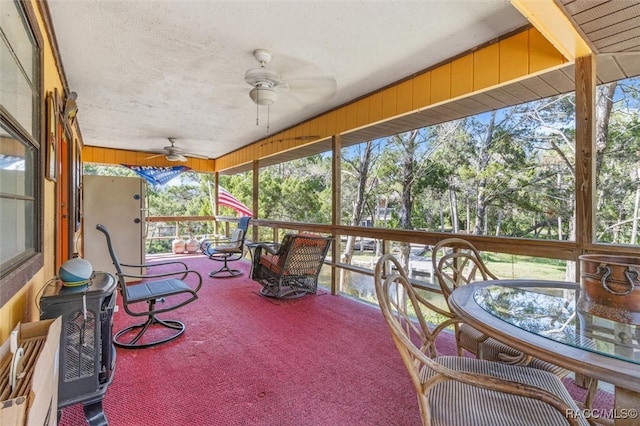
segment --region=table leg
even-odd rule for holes
[[[640,409],[640,392],[636,392],[629,390],[616,387],[615,392],[614,417],[614,424],[617,426],[637,426],[640,422],[640,416],[638,413]]]

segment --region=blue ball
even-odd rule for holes
[[[65,262],[59,269],[59,278],[66,283],[75,283],[89,280],[93,272],[93,268],[90,262],[81,258],[74,258]]]

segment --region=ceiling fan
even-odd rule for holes
[[[186,162],[188,157],[202,158],[205,159],[208,157],[193,153],[187,153],[181,148],[174,145],[175,141],[174,138],[168,138],[169,139],[171,146],[165,146],[162,151],[152,151],[158,153],[146,158],[149,159],[156,158],[164,155],[168,161],[173,161]]]
[[[253,102],[259,105],[263,105],[268,106],[274,103],[278,98],[277,91],[284,92],[289,91],[289,86],[281,77],[278,73],[265,66],[271,61],[272,57],[271,53],[265,49],[257,49],[253,51],[253,55],[260,64],[261,67],[249,69],[245,74],[245,81],[254,88],[248,93]]]
[[[259,124],[258,106],[267,106],[267,113],[269,118],[269,109],[279,98],[279,94],[287,94],[288,98],[297,102],[299,108],[309,104],[326,99],[334,94],[337,89],[336,79],[319,74],[315,66],[306,62],[285,57],[280,58],[280,67],[285,63],[290,65],[297,64],[287,74],[286,80],[276,71],[267,67],[273,58],[272,53],[265,49],[255,49],[252,54],[261,66],[245,71],[245,81],[252,87],[249,92],[249,96],[256,105],[256,125]],[[269,120],[267,118],[267,133],[269,133]],[[291,74],[298,74],[297,78],[291,78]],[[300,75],[301,67],[305,75]],[[300,67],[301,63],[306,66]],[[312,75],[308,74],[310,70]]]

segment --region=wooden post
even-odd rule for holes
[[[332,225],[334,228],[340,225],[341,209],[341,137],[339,134],[332,137]],[[339,261],[340,251],[340,235],[333,233],[334,240],[332,246],[332,260],[334,264]],[[331,293],[335,295],[338,291],[337,274],[336,267],[332,265],[331,282]]]
[[[576,127],[575,173],[576,195],[576,241],[579,253],[583,253],[585,248],[593,244],[595,240],[595,228],[594,224],[595,206],[594,202],[595,180],[595,122],[596,60],[594,55],[576,58],[575,69]],[[576,264],[576,277],[579,277],[579,264]]]
[[[214,174],[214,203],[212,215],[216,218],[214,222],[214,233],[215,239],[220,233],[218,221],[219,211],[219,203],[218,205],[219,197],[218,193],[219,185],[219,172],[216,171]]]
[[[258,214],[259,208],[259,160],[253,160],[253,185],[252,206],[253,218],[259,218]],[[258,227],[255,224],[252,229],[252,241],[258,241],[259,239]]]
[[[575,100],[576,104],[575,123],[576,130],[575,143],[575,215],[575,235],[577,247],[577,254],[575,260],[575,278],[579,281],[581,272],[578,256],[585,252],[585,248],[595,243],[595,200],[594,194],[595,188],[595,123],[596,63],[595,54],[576,58],[575,67]],[[588,387],[590,379],[580,374],[576,374],[574,382],[577,386]]]

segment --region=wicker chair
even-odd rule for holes
[[[282,243],[276,246],[272,244],[259,244],[255,246],[255,252],[253,258],[252,279],[262,284],[261,295],[280,299],[298,297],[311,293],[316,293],[318,277],[332,239],[313,235],[301,234],[287,234],[283,239]]]
[[[433,268],[444,296],[447,301],[452,291],[459,286],[478,280],[498,279],[488,270],[476,248],[466,240],[458,238],[447,238],[439,242],[434,246],[432,256]],[[459,356],[465,350],[475,355],[479,358],[494,361],[500,361],[515,364],[523,364],[546,371],[551,372],[560,377],[566,376],[570,372],[565,369],[523,353],[484,334],[465,323],[461,323],[455,327],[456,340]],[[454,313],[448,312],[450,319],[455,317]],[[437,257],[441,251],[446,253],[439,258]]]
[[[395,257],[388,254],[381,257],[375,268],[375,289],[383,315],[391,331],[392,337],[417,393],[419,408],[423,425],[461,426],[530,425],[588,425],[587,421],[579,414],[578,407],[558,377],[548,372],[524,366],[512,365],[473,358],[450,356],[436,356],[436,338],[447,327],[457,322],[457,318],[450,318],[435,327],[429,327],[423,314],[433,306],[418,294],[411,285],[405,272]],[[391,262],[397,271],[385,277],[385,266]],[[576,417],[566,415],[574,412]]]

